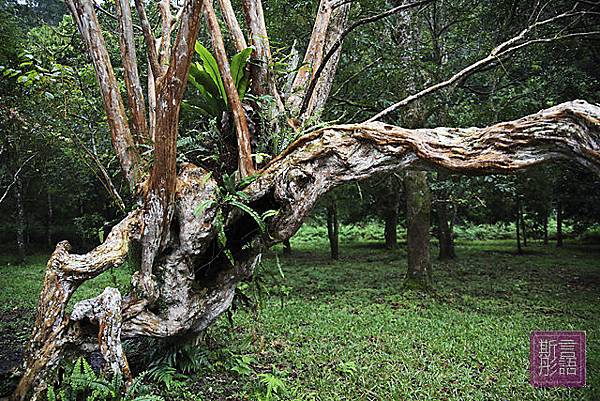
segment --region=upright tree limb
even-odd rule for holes
[[[167,65],[171,54],[171,27],[173,23],[173,17],[171,13],[170,6],[170,0],[158,0],[158,6],[161,17],[161,40],[159,48],[159,61],[161,65]]]
[[[143,0],[135,0],[136,9],[139,17],[146,46],[149,66],[154,77],[158,79],[162,74],[162,68],[159,63],[158,54],[156,50],[156,46],[155,39],[152,33],[152,29],[149,23],[144,7]]]
[[[122,58],[124,72],[124,76],[132,118],[132,124],[136,143],[143,143],[147,141],[148,135],[148,128],[145,101],[141,86],[138,72],[137,59],[134,38],[131,10],[128,0],[116,0],[115,3],[119,26],[120,40],[120,50]]]
[[[229,32],[232,37],[237,51],[240,52],[248,47],[247,43],[236,16],[231,3],[231,0],[219,0],[220,9],[226,24]]]
[[[252,159],[251,140],[245,113],[242,106],[235,84],[232,77],[228,60],[222,36],[214,9],[212,5],[212,0],[206,0],[204,3],[204,11],[206,18],[208,27],[220,72],[223,80],[228,102],[232,111],[236,128],[238,149],[238,169],[241,176],[245,177],[254,173],[254,167]]]
[[[194,46],[198,31],[203,0],[187,0],[183,8],[178,33],[170,57],[167,70],[157,83],[156,90],[156,117],[154,160],[145,199],[143,219],[144,229],[141,241],[142,246],[141,269],[139,284],[139,289],[151,302],[159,295],[154,292],[154,283],[151,276],[155,258],[167,238],[174,208],[175,191],[177,175],[176,171],[177,139],[180,105],[186,89],[189,69],[194,51]]]
[[[301,101],[302,103],[298,114],[301,115],[305,113],[309,106],[313,93],[322,74],[331,58],[337,53],[341,47],[346,36],[360,26],[370,23],[375,22],[394,14],[411,8],[430,3],[435,0],[424,0],[398,6],[384,12],[371,16],[363,18],[353,23],[341,32],[320,62],[314,66],[314,72],[306,90],[305,90]]]
[[[111,130],[112,143],[124,175],[131,187],[135,187],[139,183],[141,176],[140,165],[140,156],[128,124],[123,101],[119,92],[119,88],[96,15],[93,4],[91,0],[65,0],[73,16],[79,31],[88,49],[88,53],[92,60],[97,76],[107,118],[108,124]]]
[[[341,47],[338,47],[326,64],[323,60],[319,66],[323,65],[322,74],[318,77],[313,77],[314,84],[313,87],[314,90],[308,99],[308,103],[306,108],[300,116],[301,121],[305,119],[316,111],[324,107],[332,87],[341,53]],[[324,51],[329,52],[331,48],[336,42],[336,40],[346,28],[351,5],[350,2],[335,8],[332,12],[325,38],[325,46]]]
[[[242,0],[246,22],[251,34],[251,43],[255,49],[253,53],[253,62],[250,67],[251,77],[252,92],[257,95],[271,95],[275,100],[277,106],[280,111],[284,112],[284,106],[279,93],[276,87],[274,78],[270,72],[269,65],[271,62],[271,52],[268,35],[264,18],[263,9],[261,0]]]
[[[303,61],[303,64],[297,73],[293,83],[291,93],[286,102],[289,109],[294,113],[300,108],[306,89],[315,72],[321,64],[325,44],[325,40],[330,19],[333,10],[331,0],[321,0],[318,9],[310,39]]]

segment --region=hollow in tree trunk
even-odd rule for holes
[[[405,184],[406,192],[408,265],[408,269],[405,281],[406,288],[427,289],[431,287],[431,278],[430,235],[429,231],[430,227],[431,195],[427,181],[427,173],[420,171],[410,171],[406,173]]]
[[[327,206],[327,229],[330,247],[330,254],[332,260],[339,260],[339,225],[337,213],[337,207],[335,199],[331,199]]]

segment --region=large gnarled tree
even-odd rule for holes
[[[35,325],[25,357],[23,376],[14,395],[14,400],[36,399],[47,386],[67,346],[78,346],[87,341],[97,342],[108,372],[130,375],[121,339],[139,336],[165,337],[201,332],[231,305],[237,283],[251,276],[263,249],[293,236],[320,197],[336,186],[384,172],[430,167],[465,173],[508,173],[544,162],[567,158],[600,172],[600,107],[581,101],[565,103],[518,120],[481,128],[408,129],[376,121],[436,90],[450,86],[530,44],[591,34],[587,32],[565,32],[549,37],[532,36],[539,27],[586,14],[584,10],[574,9],[547,19],[537,19],[516,36],[494,48],[489,55],[445,80],[394,104],[364,123],[331,126],[304,134],[258,172],[255,180],[245,188],[249,206],[258,212],[276,210],[264,232],[253,219],[239,209],[219,210],[217,176],[202,167],[189,164],[177,165],[177,141],[180,109],[200,23],[205,19],[223,81],[236,132],[237,166],[239,178],[254,173],[248,117],[233,83],[217,16],[210,0],[187,0],[178,10],[167,0],[158,1],[162,26],[151,27],[144,0],[135,0],[135,11],[128,0],[115,0],[127,102],[123,100],[92,0],[66,0],[96,71],[115,151],[123,173],[140,204],[110,232],[104,243],[85,255],[70,254],[68,242],[60,242],[49,260],[40,298]],[[327,101],[344,39],[353,29],[402,11],[427,7],[431,0],[404,4],[374,16],[348,22],[350,2],[342,0],[321,0],[302,66],[291,82],[291,92],[281,92],[270,68],[271,54],[261,0],[242,0],[246,29],[239,23],[229,0],[219,0],[221,14],[238,51],[251,44],[255,47],[250,72],[252,92],[273,97],[276,109],[295,130]],[[110,287],[97,297],[77,303],[70,315],[66,310],[71,296],[83,282],[123,263],[130,253],[140,262],[132,278],[132,291],[125,295]],[[139,61],[142,50],[135,45],[136,25],[142,32],[148,69],[147,85],[142,85]],[[151,161],[141,157],[140,145],[153,147]],[[224,213],[225,244],[219,240],[220,218]],[[283,129],[274,123],[271,129]]]

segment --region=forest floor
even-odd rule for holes
[[[259,303],[258,309],[240,308],[233,312],[230,319],[223,317],[204,334],[196,346],[171,345],[168,357],[160,363],[173,365],[181,373],[161,367],[154,355],[155,370],[153,387],[167,399],[180,400],[561,400],[600,400],[600,246],[570,243],[561,249],[536,243],[528,246],[524,255],[516,255],[513,241],[474,241],[458,243],[456,260],[434,263],[434,291],[426,294],[401,290],[406,264],[405,250],[389,251],[371,242],[342,242],[340,262],[329,261],[326,239],[302,238],[293,242],[293,255],[284,257],[278,250],[266,257],[255,282],[242,285],[242,292]],[[27,266],[9,265],[10,256],[0,257],[0,398],[14,382],[9,373],[19,362],[22,348],[30,331],[47,254],[30,257]],[[535,330],[585,330],[587,334],[587,387],[580,389],[535,389],[529,383],[529,334]],[[75,295],[77,299],[93,296],[103,287],[116,284],[123,289],[127,289],[127,270],[114,270],[88,283]],[[150,366],[139,355],[149,355],[150,342],[130,344],[130,362],[138,372]]]

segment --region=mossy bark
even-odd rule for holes
[[[430,237],[429,231],[430,227],[431,195],[427,181],[427,176],[426,172],[418,171],[411,171],[406,174],[405,182],[407,202],[407,234],[408,256],[408,269],[405,280],[405,287],[423,289],[431,287],[431,274]]]

